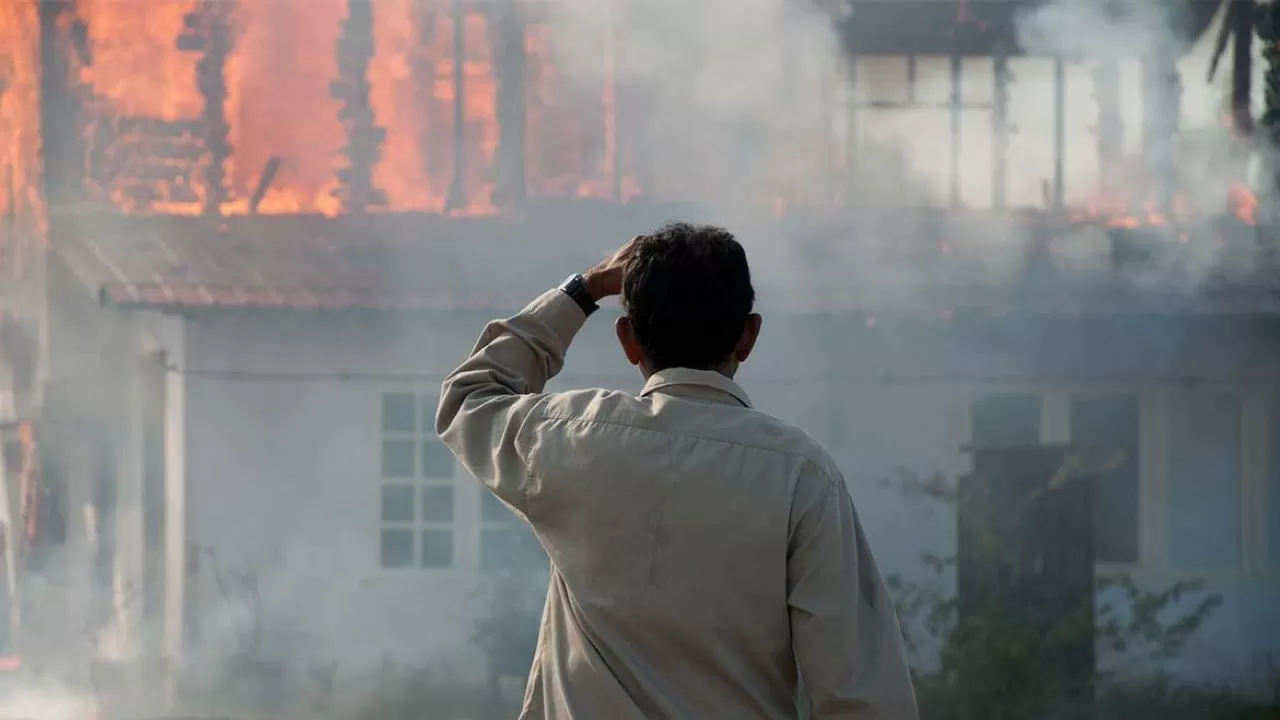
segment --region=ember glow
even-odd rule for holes
[[[1132,229],[1147,226],[1165,226],[1182,223],[1198,214],[1184,194],[1175,194],[1167,211],[1162,211],[1154,201],[1134,202],[1123,196],[1108,198],[1099,197],[1090,200],[1082,206],[1072,209],[1069,216],[1072,222],[1084,224],[1090,223],[1104,225],[1108,227]],[[1230,215],[1246,225],[1257,225],[1257,209],[1258,203],[1255,193],[1244,185],[1234,184],[1228,187],[1226,207]]]
[[[1229,204],[1232,214],[1247,225],[1256,225],[1258,202],[1256,195],[1253,191],[1242,185],[1232,185],[1228,192]]]
[[[21,240],[43,238],[46,220],[44,204],[39,190],[41,178],[40,154],[41,150],[39,108],[39,20],[36,0],[6,0],[0,4],[0,219],[0,243],[6,263],[11,262],[20,270],[26,260],[27,243]]]
[[[621,203],[638,197],[695,202],[711,187],[779,217],[848,200],[832,189],[876,167],[859,168],[831,135],[841,100],[831,95],[838,72],[820,63],[787,76],[786,90],[811,101],[744,133],[748,123],[711,123],[705,133],[695,112],[646,124],[645,105],[655,90],[636,83],[625,28],[565,38],[552,13],[533,3],[469,3],[459,29],[452,0],[378,0],[372,11],[372,56],[365,71],[372,136],[382,135],[368,169],[372,185],[368,210],[486,215],[516,206],[520,198],[589,198]],[[229,8],[225,67],[226,191],[210,193],[207,94],[200,83],[203,48],[180,47],[189,14],[208,7],[199,0],[151,0],[143,13],[137,0],[77,0],[66,24],[80,23],[87,31],[83,40],[75,37],[74,82],[86,158],[88,201],[132,213],[197,214],[211,208],[229,214],[342,213],[341,180],[349,134],[335,84],[351,80],[340,72],[339,54],[350,0],[221,0]],[[32,129],[6,132],[6,137],[35,138],[39,103],[35,69],[38,32],[33,0],[5,3],[0,19],[5,48],[29,44],[30,58],[8,69],[13,87],[0,98],[3,128],[25,123]],[[1070,210],[1072,220],[1121,227],[1176,224],[1189,214],[1215,214],[1223,208],[1151,202],[1149,192],[1107,192]],[[38,142],[19,140],[3,152],[31,155],[13,180],[16,188],[37,188]],[[1255,202],[1243,187],[1230,192],[1229,207],[1243,222],[1253,223]],[[1103,186],[1140,189],[1152,185],[1127,176]],[[869,109],[857,121],[868,126],[891,121]],[[757,105],[747,103],[728,113],[735,122]],[[571,60],[560,51],[567,42],[580,51]],[[722,176],[702,175],[705,167],[716,167]],[[730,83],[703,83],[696,92]],[[10,199],[0,191],[0,208]]]
[[[370,210],[446,212],[470,215],[496,213],[499,140],[498,14],[479,6],[468,10],[463,26],[463,152],[455,153],[455,21],[449,0],[386,0],[375,5],[373,34],[374,55],[367,72],[375,124],[386,134],[372,180],[386,202]],[[233,15],[232,50],[226,64],[226,119],[230,128],[229,199],[220,207],[227,215],[249,212],[249,199],[272,158],[279,158],[279,167],[256,210],[262,213],[338,213],[342,206],[336,194],[344,135],[341,104],[330,92],[338,73],[336,48],[347,11],[347,0],[237,0]],[[178,50],[175,39],[184,31],[184,17],[198,5],[188,0],[156,0],[142,14],[131,0],[80,0],[75,9],[88,28],[88,54],[76,73],[87,97],[86,136],[92,138],[90,164],[98,169],[92,189],[100,198],[127,212],[199,213],[204,196],[202,158],[188,151],[198,142],[204,103],[196,81],[199,53]],[[549,25],[530,22],[524,26],[525,186],[533,197],[595,197],[622,201],[642,193],[634,174],[619,171],[618,98],[611,41],[601,41],[602,86],[584,93],[555,65]],[[447,206],[452,185],[460,184],[462,205]],[[460,179],[454,179],[459,159],[464,164]]]

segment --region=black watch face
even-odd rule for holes
[[[588,313],[596,309],[597,305],[588,295],[583,278],[579,274],[568,279],[563,287],[565,293],[569,295],[582,309]]]

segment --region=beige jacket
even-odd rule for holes
[[[797,718],[798,674],[813,718],[915,720],[917,713],[895,614],[839,470],[824,448],[803,431],[752,409],[745,391],[718,373],[675,369],[653,375],[639,396],[600,389],[543,394],[545,383],[560,371],[569,345],[586,318],[569,296],[552,290],[509,319],[487,325],[470,357],[444,381],[436,428],[462,465],[530,524],[551,559],[551,580],[521,717],[596,720]]]

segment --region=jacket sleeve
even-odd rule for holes
[[[810,704],[810,716],[815,720],[917,720],[918,713],[894,606],[872,556],[844,480],[807,462],[793,500],[791,535],[787,570],[789,611],[793,645],[802,684]]]
[[[542,394],[546,383],[561,370],[569,343],[584,324],[587,316],[572,299],[558,289],[546,292],[517,314],[507,319],[492,321],[485,327],[470,356],[444,380],[436,420],[436,432],[462,465],[485,486],[523,516],[527,516],[527,494],[528,422],[537,416],[546,397]]]

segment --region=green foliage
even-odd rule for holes
[[[1098,579],[1096,595],[1104,600],[1095,607],[1061,608],[1047,631],[1018,612],[980,613],[961,619],[954,587],[957,557],[923,554],[924,580],[910,580],[898,573],[885,578],[895,600],[925,719],[978,718],[985,720],[1066,717],[1099,709],[1089,698],[1073,705],[1072,692],[1043,657],[1092,641],[1094,646],[1121,656],[1120,670],[1149,667],[1151,663],[1177,657],[1188,641],[1223,601],[1219,594],[1207,592],[1202,581],[1180,581],[1155,589],[1124,574]],[[940,475],[921,480],[907,473],[896,477],[902,489],[914,500],[955,513],[960,497]],[[973,538],[978,555],[997,562],[1007,550],[986,533]],[[1110,686],[1114,676],[1101,672],[1095,674],[1093,690]]]
[[[1273,140],[1280,131],[1280,4],[1271,2],[1258,5],[1255,21],[1255,29],[1259,38],[1263,43],[1262,53],[1267,66],[1264,75],[1264,114],[1260,123],[1269,130]]]

